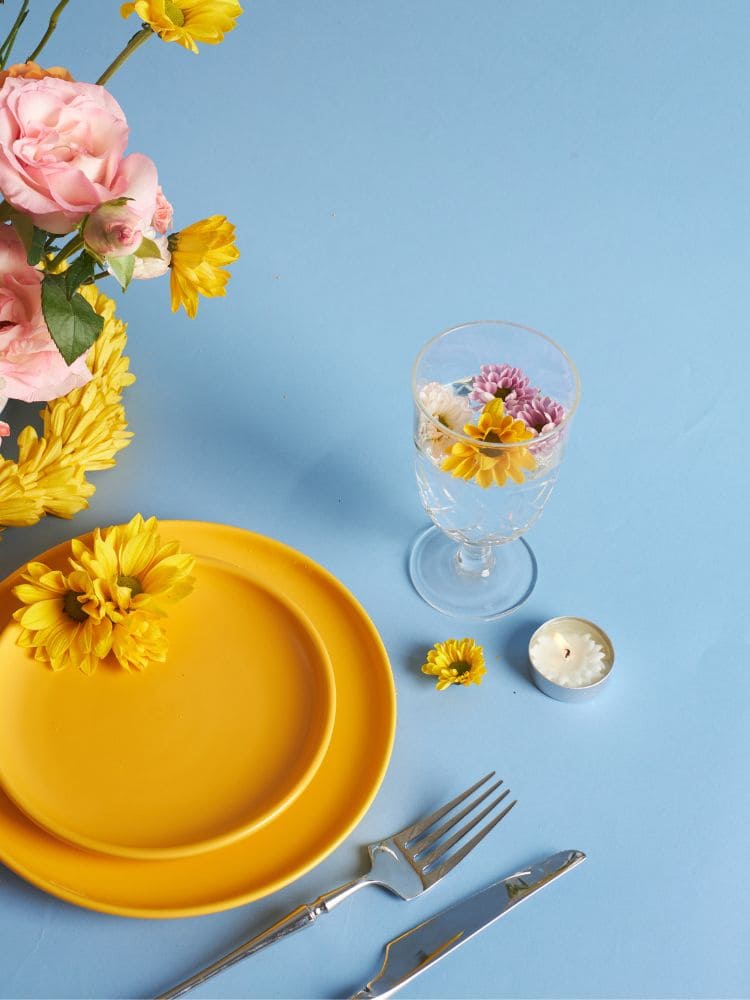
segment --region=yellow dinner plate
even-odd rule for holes
[[[0,861],[42,889],[78,905],[117,914],[142,917],[176,917],[213,912],[252,901],[285,886],[319,863],[352,831],[370,805],[385,774],[392,747],[395,723],[395,691],[386,651],[369,617],[348,590],[324,569],[297,551],[270,539],[237,528],[197,522],[161,522],[162,537],[179,539],[185,550],[228,562],[252,574],[273,594],[291,600],[314,625],[330,657],[336,688],[336,712],[329,748],[319,768],[297,798],[262,827],[226,845],[184,857],[154,860],[122,857],[85,851],[54,836],[33,821],[0,791]],[[0,623],[8,623],[17,604],[10,588],[20,580],[17,572],[0,584]],[[39,557],[44,562],[60,565],[68,548],[66,543]],[[265,674],[257,680],[259,685],[273,683]],[[223,640],[216,636],[217,651]]]
[[[169,645],[168,660],[140,673],[129,673],[106,660],[90,678],[77,670],[52,671],[15,643],[20,626],[8,624],[0,639],[0,784],[26,813],[57,836],[89,849],[130,857],[176,857],[225,845],[270,821],[302,791],[322,761],[332,734],[335,708],[334,674],[325,647],[309,620],[288,599],[245,570],[217,559],[197,558],[194,592],[171,608],[166,624]]]

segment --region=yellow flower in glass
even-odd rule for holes
[[[470,638],[449,639],[442,643],[437,643],[427,654],[426,660],[421,669],[423,673],[437,677],[437,690],[443,690],[454,684],[463,685],[480,684],[485,673],[483,649]]]
[[[109,653],[112,643],[112,625],[95,596],[91,579],[85,572],[78,570],[66,575],[39,562],[32,562],[27,565],[23,578],[24,582],[13,588],[13,594],[25,605],[12,615],[22,628],[16,642],[20,646],[34,650],[36,659],[47,663],[56,671],[71,665],[88,674],[94,673],[100,659]]]
[[[224,216],[214,215],[171,235],[168,243],[171,254],[171,308],[174,313],[182,305],[190,318],[195,318],[198,306],[198,294],[207,297],[217,297],[226,295],[225,287],[231,275],[224,268],[238,259],[240,255],[234,244],[235,227]]]
[[[134,13],[144,22],[165,42],[174,42],[194,52],[199,52],[195,41],[207,44],[218,44],[235,26],[236,19],[244,12],[239,3],[234,0],[136,0],[121,6],[120,13],[125,19]]]
[[[475,439],[477,444],[458,442],[453,445],[450,453],[440,465],[443,470],[451,472],[454,477],[476,481],[483,489],[493,485],[504,486],[509,476],[518,484],[524,481],[524,470],[535,469],[535,460],[526,447],[500,448],[483,448],[479,442],[491,444],[510,444],[530,440],[534,435],[524,423],[505,413],[503,401],[499,398],[491,401],[484,407],[476,425],[468,424],[464,426],[464,434]]]
[[[104,534],[97,528],[94,536],[92,549],[79,540],[73,540],[71,566],[87,573],[95,582],[94,586],[97,597],[103,604],[109,617],[117,624],[134,614],[150,619],[163,616],[165,612],[163,605],[177,601],[191,592],[195,584],[191,574],[195,561],[194,557],[180,552],[179,542],[173,541],[162,544],[158,532],[158,524],[155,516],[145,521],[139,513],[126,525],[109,527]]]

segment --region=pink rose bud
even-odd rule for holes
[[[0,421],[0,438],[2,438],[10,436],[11,432],[10,426],[4,421]]]
[[[173,217],[173,207],[164,195],[160,185],[157,190],[156,201],[156,207],[151,224],[152,228],[158,233],[166,233],[172,223]]]
[[[89,215],[83,227],[83,235],[86,246],[101,257],[118,257],[132,254],[139,247],[143,237],[142,219],[126,204],[120,205],[105,203]]]

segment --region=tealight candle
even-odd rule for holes
[[[583,619],[568,617],[552,619],[536,630],[529,643],[529,654],[534,682],[544,693],[559,700],[573,701],[589,697],[598,691],[610,674],[614,660],[614,651],[610,640],[599,627]]]

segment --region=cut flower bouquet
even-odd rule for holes
[[[125,325],[114,316],[114,302],[99,290],[99,281],[112,278],[124,291],[134,279],[150,279],[170,274],[171,307],[195,317],[200,297],[224,296],[229,274],[225,267],[238,259],[233,226],[224,215],[216,215],[173,231],[173,209],[161,186],[156,165],[145,153],[127,151],[129,130],[124,111],[103,85],[136,49],[153,37],[198,52],[197,43],[217,44],[232,29],[242,10],[236,0],[141,0],[121,6],[121,16],[139,15],[142,25],[95,83],[77,81],[63,66],[44,68],[37,62],[69,0],[61,0],[53,10],[44,36],[25,62],[9,64],[30,6],[24,0],[0,51],[0,407],[9,398],[29,402],[44,401],[42,437],[29,425],[18,434],[18,461],[0,459],[0,526],[32,524],[46,512],[68,518],[84,507],[94,490],[85,473],[112,466],[115,454],[131,440],[121,402],[122,390],[134,380],[124,355]],[[10,426],[0,421],[0,438],[10,436]]]

